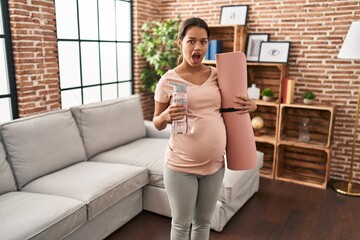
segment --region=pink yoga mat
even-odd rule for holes
[[[243,52],[233,52],[229,53],[216,54],[216,61],[218,76],[218,81],[221,94],[223,117],[226,128],[227,138],[226,155],[227,167],[231,170],[244,170],[254,168],[257,164],[257,157],[254,133],[252,128],[250,114],[248,113],[240,114],[233,109],[237,106],[233,101],[236,95],[240,95],[247,96],[247,66],[246,57]]]

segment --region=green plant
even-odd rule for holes
[[[274,95],[273,91],[269,88],[266,88],[262,90],[261,95],[262,96],[266,96],[270,97],[274,96]]]
[[[140,56],[144,57],[148,65],[145,69],[143,69],[140,76],[141,80],[141,89],[150,92],[154,92],[156,84],[162,75],[168,70],[174,68],[177,64],[177,59],[180,54],[180,51],[177,45],[177,36],[181,20],[179,16],[177,19],[171,19],[164,21],[154,21],[143,23],[141,30],[141,40],[137,48],[137,52]]]
[[[303,95],[303,99],[315,99],[315,97],[316,97],[314,93],[310,91],[306,91]]]

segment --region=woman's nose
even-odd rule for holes
[[[201,48],[201,44],[200,43],[196,43],[195,45],[195,49],[196,49],[200,50]]]

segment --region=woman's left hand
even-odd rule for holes
[[[254,112],[257,108],[257,107],[256,103],[249,98],[250,97],[245,96],[237,95],[235,101],[234,99],[234,103],[238,103],[236,104],[240,105],[234,108],[237,109],[239,114],[248,113]]]

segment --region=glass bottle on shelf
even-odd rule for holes
[[[253,83],[251,86],[252,87],[249,87],[247,91],[248,93],[249,98],[254,99],[259,99],[260,97],[260,89],[255,86],[257,85]]]
[[[301,123],[300,121],[299,132],[298,140],[304,142],[309,142],[310,138],[310,134],[309,129],[310,119],[308,118],[302,118]]]

